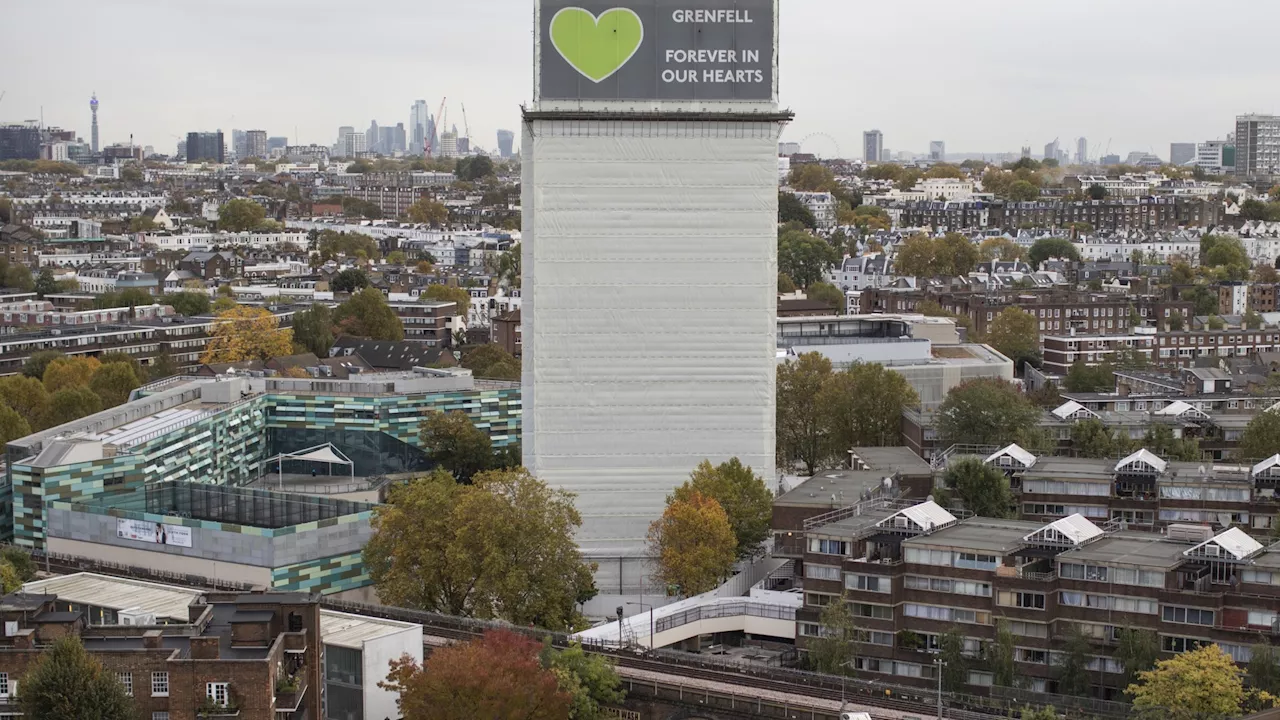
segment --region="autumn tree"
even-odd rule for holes
[[[824,382],[820,390],[818,406],[831,447],[831,455],[842,456],[853,447],[894,446],[902,444],[901,421],[903,411],[919,404],[918,395],[903,375],[877,363],[854,363],[844,371],[832,373]]]
[[[979,251],[984,260],[991,261],[995,260],[1006,261],[1022,260],[1026,254],[1024,250],[1009,238],[1002,237],[984,239],[979,246]]]
[[[332,309],[321,303],[312,304],[307,310],[295,314],[292,325],[293,340],[296,353],[309,352],[320,358],[327,358],[333,346],[335,338],[333,332],[334,322]]]
[[[8,406],[0,405],[0,448],[11,441],[16,440],[31,434],[33,427],[17,412]]]
[[[1046,238],[1035,241],[1029,253],[1029,261],[1034,267],[1038,267],[1047,260],[1053,258],[1076,261],[1080,260],[1079,250],[1068,240],[1060,238]]]
[[[787,183],[794,189],[807,192],[830,192],[836,190],[838,186],[833,172],[828,168],[822,165],[814,163],[806,163],[792,167]]]
[[[841,598],[835,598],[823,609],[818,620],[819,629],[818,636],[807,641],[805,649],[808,667],[814,671],[827,674],[852,676],[855,672],[853,665],[856,655],[856,644],[860,635],[855,618],[848,603]]]
[[[43,429],[43,424],[48,413],[50,404],[50,395],[40,380],[22,375],[13,375],[0,378],[0,402],[17,412],[32,429]]]
[[[542,666],[539,655],[542,646],[531,638],[505,630],[490,630],[482,638],[435,649],[421,667],[408,655],[392,662],[387,680],[378,686],[399,695],[398,705],[401,716],[415,720],[562,720],[571,716],[573,697],[563,690],[556,672]]]
[[[819,400],[825,383],[832,373],[831,361],[818,353],[804,353],[777,366],[776,373],[776,433],[777,453],[784,467],[790,467],[797,461],[801,463],[807,475],[812,475],[826,462],[829,452],[827,428]]]
[[[250,231],[258,227],[265,218],[265,209],[260,205],[250,200],[238,198],[224,203],[219,209],[218,229],[230,232],[239,232]]]
[[[941,277],[967,274],[973,270],[981,259],[979,249],[967,238],[957,233],[948,233],[942,237],[931,238],[923,234],[917,234],[907,239],[899,248],[895,257],[895,269],[898,274],[921,277]]]
[[[790,230],[782,233],[778,241],[778,256],[779,270],[787,275],[801,287],[807,287],[823,278],[830,267],[840,259],[839,255],[830,243],[802,230]]]
[[[66,636],[57,640],[40,654],[23,676],[16,700],[24,715],[31,718],[91,718],[95,720],[133,720],[138,716],[131,700],[115,673],[106,669],[101,662],[86,650],[77,636]]]
[[[48,427],[54,427],[99,412],[103,409],[100,398],[89,388],[85,386],[75,386],[62,389],[51,395],[49,411],[43,424]]]
[[[937,415],[937,429],[945,447],[955,444],[986,445],[1002,445],[1018,441],[1028,429],[1036,428],[1042,412],[1010,383],[995,378],[979,378],[964,382],[950,391],[939,408]]]
[[[443,283],[431,283],[423,292],[421,297],[427,300],[446,302],[454,302],[456,306],[456,312],[461,315],[466,316],[470,307],[471,297],[467,289]]]
[[[64,357],[53,360],[48,366],[43,375],[43,382],[46,389],[52,395],[62,389],[87,386],[93,376],[102,365],[95,357],[76,357]]]
[[[388,304],[385,296],[377,288],[367,287],[352,295],[333,312],[333,321],[336,327],[341,333],[376,340],[399,341],[404,339],[404,330],[402,322]]]
[[[473,477],[470,485],[459,484],[443,469],[391,489],[389,502],[375,509],[372,536],[364,549],[363,559],[383,603],[459,616],[493,619],[563,631],[578,624],[577,605],[594,597],[593,566],[584,562],[572,535],[582,523],[570,493],[550,488],[523,469],[484,472]]]
[[[694,494],[700,493],[718,502],[725,512],[736,540],[736,555],[738,559],[753,558],[763,553],[762,545],[770,535],[773,495],[763,479],[736,457],[714,466],[706,459],[691,473],[690,479],[668,496],[667,503],[691,500]]]
[[[1171,658],[1157,661],[1154,668],[1140,673],[1136,682],[1128,686],[1127,693],[1132,696],[1134,709],[1140,713],[1148,713],[1177,718],[1232,717],[1240,715],[1250,695],[1244,685],[1244,671],[1236,665],[1233,659],[1215,644],[1207,644],[1196,649],[1178,654]]]
[[[814,282],[806,290],[807,299],[822,302],[831,307],[839,314],[843,314],[846,309],[846,298],[844,293],[828,282]]]
[[[275,357],[284,357],[292,354],[292,333],[289,328],[279,328],[279,318],[264,308],[237,306],[219,314],[206,350],[201,359],[204,364],[241,362],[251,360],[268,360]]]
[[[448,413],[433,411],[421,420],[419,430],[419,441],[431,461],[451,472],[453,476],[464,482],[469,481],[474,475],[491,467],[493,456],[491,440],[487,433],[477,428],[464,411],[455,410]]]
[[[137,375],[132,367],[124,363],[110,363],[100,367],[92,376],[89,383],[89,387],[101,400],[104,408],[114,407],[125,403],[133,391],[141,384]]]
[[[1002,311],[987,328],[986,342],[999,352],[1010,358],[1018,368],[1029,362],[1036,365],[1040,358],[1040,339],[1038,323],[1034,315],[1017,307],[1009,307]]]
[[[976,458],[966,458],[949,463],[944,479],[945,486],[964,502],[965,508],[977,515],[985,517],[1008,518],[1017,515],[1013,509],[1015,496],[1010,488],[1009,479],[1000,469],[987,464]]]
[[[408,209],[407,214],[412,222],[437,226],[446,224],[449,219],[449,211],[442,203],[425,197],[413,203]]]
[[[649,553],[655,560],[655,577],[662,583],[675,589],[678,594],[690,597],[715,589],[728,575],[735,561],[737,542],[725,511],[716,500],[697,491],[690,491],[680,499],[673,499],[667,505],[662,517],[651,524],[648,533]]]

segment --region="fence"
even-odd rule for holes
[[[745,615],[749,616],[790,621],[795,622],[795,608],[772,605],[762,603],[738,602],[697,607],[658,619],[655,623],[655,633],[677,628],[687,624],[704,620]]]

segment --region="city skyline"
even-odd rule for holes
[[[882,129],[885,148],[927,154],[930,140],[945,137],[949,154],[1015,152],[1025,144],[1037,149],[1056,136],[1066,146],[1079,136],[1122,156],[1137,149],[1165,156],[1171,143],[1226,139],[1238,114],[1280,112],[1280,98],[1257,94],[1273,78],[1267,47],[1236,46],[1225,33],[1218,40],[1177,19],[1191,3],[1133,0],[1120,7],[1095,0],[1060,7],[1012,6],[989,0],[958,6],[928,0],[882,7],[813,0],[783,7],[780,44],[793,48],[846,47],[851,26],[909,30],[922,50],[905,52],[895,32],[867,34],[857,44],[866,59],[885,58],[882,71],[859,76],[857,93],[834,91],[827,78],[850,58],[820,51],[786,53],[780,69],[781,105],[798,113],[782,139],[796,143],[817,132],[836,139],[845,158],[860,158],[863,130]],[[193,129],[261,128],[300,144],[329,144],[340,125],[366,126],[373,118],[408,123],[412,102],[423,97],[433,115],[447,96],[451,126],[466,102],[473,144],[494,151],[497,129],[518,127],[519,106],[531,98],[527,0],[484,0],[441,8],[393,2],[392,7],[407,20],[343,39],[340,51],[322,38],[348,29],[336,2],[315,2],[301,18],[290,6],[263,6],[235,0],[221,18],[199,18],[232,49],[214,63],[154,63],[153,57],[180,57],[190,49],[186,39],[161,28],[185,26],[198,10],[150,0],[134,0],[137,13],[121,13],[81,0],[59,0],[12,8],[13,22],[34,28],[74,15],[109,35],[137,33],[147,41],[114,47],[88,68],[56,55],[38,64],[38,34],[21,35],[0,50],[0,64],[25,69],[8,79],[0,117],[9,122],[36,118],[90,137],[88,99],[95,91],[105,106],[100,119],[103,145],[129,140],[167,149]],[[1045,49],[1045,24],[1125,37],[1125,52],[1151,58],[1180,47],[1233,52],[1233,64],[1190,64],[1178,73],[1162,72],[1159,63],[1114,63],[1104,55],[1069,56]],[[271,26],[302,28],[318,41],[272,57],[278,71],[267,73],[249,50],[272,43]],[[326,92],[280,91],[279,75],[302,78],[332,61],[335,51],[351,59],[347,68],[327,73]],[[487,43],[479,54],[466,33],[442,33],[425,43],[414,14],[435,25],[484,28]],[[1280,5],[1246,2],[1257,25],[1280,24]],[[925,108],[949,108],[941,115],[921,111],[920,83],[930,83]],[[238,23],[237,7],[254,13],[256,23]],[[156,108],[156,88],[163,89],[168,101]],[[964,82],[929,82],[961,73]],[[1161,105],[1152,98],[1178,98]],[[393,64],[397,72],[375,72]]]

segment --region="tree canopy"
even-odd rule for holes
[[[51,394],[63,389],[88,386],[91,379],[101,366],[100,362],[97,358],[80,356],[56,358],[50,362],[43,376],[43,382],[47,391]]]
[[[1263,411],[1254,416],[1247,425],[1243,434],[1237,451],[1241,459],[1248,460],[1259,460],[1280,453],[1280,413],[1272,411]]]
[[[763,553],[763,543],[770,537],[771,529],[773,494],[760,476],[736,457],[714,466],[706,459],[691,473],[690,479],[668,496],[667,503],[683,500],[689,501],[696,492],[716,500],[724,510],[736,540],[736,555],[738,559],[755,558]]]
[[[816,228],[816,220],[810,210],[801,202],[797,196],[790,192],[780,191],[778,195],[779,223],[799,223],[810,230]]]
[[[224,203],[219,209],[218,228],[229,232],[244,232],[256,229],[265,219],[265,209],[259,204],[247,199],[237,198]]]
[[[422,292],[422,297],[428,300],[450,302],[455,302],[457,314],[466,316],[469,310],[471,297],[469,292],[464,288],[443,283],[432,283]]]
[[[206,364],[240,362],[250,360],[268,360],[272,358],[289,356],[292,352],[292,333],[289,328],[279,328],[279,319],[272,313],[264,308],[237,306],[219,313],[209,344],[200,361]]]
[[[689,597],[714,589],[727,577],[735,561],[737,542],[726,512],[716,500],[694,489],[670,501],[661,517],[650,525],[648,536],[649,553],[655,560],[655,578],[669,587],[677,588],[678,594]]]
[[[818,353],[804,353],[797,358],[778,365],[776,384],[776,411],[777,415],[776,436],[778,455],[790,464],[798,461],[803,464],[806,474],[813,475],[823,464],[829,455],[826,421],[819,402],[824,384],[832,373],[831,361]]]
[[[1138,680],[1127,688],[1127,693],[1132,696],[1135,711],[1155,711],[1166,717],[1182,718],[1233,717],[1240,715],[1250,694],[1244,686],[1244,671],[1235,664],[1234,660],[1215,644],[1207,644],[1196,649],[1178,654],[1171,658],[1157,661],[1153,669],[1139,673]]]
[[[1253,264],[1241,241],[1235,237],[1207,234],[1200,239],[1201,267],[1212,269],[1219,280],[1242,281],[1249,279]]]
[[[361,289],[369,287],[370,282],[365,272],[357,268],[347,268],[338,273],[330,283],[331,289],[337,293],[353,293]]]
[[[195,291],[184,291],[164,296],[163,302],[173,307],[176,312],[185,316],[192,317],[206,314],[210,311],[211,303],[207,293]]]
[[[22,677],[17,699],[24,715],[31,718],[90,718],[94,720],[134,720],[137,716],[131,699],[126,693],[115,672],[107,670],[98,659],[86,651],[78,637],[68,636],[55,640],[51,647],[43,651]]]
[[[383,603],[468,617],[499,618],[518,625],[533,625],[554,630],[571,630],[578,622],[576,605],[594,596],[593,566],[584,562],[572,535],[582,523],[570,493],[554,490],[522,469],[484,472],[473,477],[470,485],[459,484],[447,472],[437,471],[391,490],[389,503],[375,509],[374,532],[364,550],[364,560]]]
[[[806,647],[806,656],[809,668],[814,671],[827,674],[852,676],[855,672],[852,664],[856,656],[856,643],[860,634],[855,618],[848,604],[842,598],[834,600],[824,607],[819,617],[819,636],[808,640]]]
[[[461,481],[468,482],[476,474],[491,468],[493,461],[492,443],[487,433],[477,428],[464,411],[456,410],[451,412],[433,411],[421,420],[419,434],[420,442],[430,460],[450,472]]]
[[[463,367],[472,370],[473,376],[491,379],[514,380],[521,380],[521,361],[515,357],[499,344],[487,344],[468,348],[464,351],[461,363]]]
[[[990,445],[1003,445],[1018,441],[1030,429],[1036,428],[1041,412],[1013,385],[1000,379],[980,378],[967,381],[952,389],[945,398],[937,413],[937,429],[945,447],[955,444]]]
[[[606,720],[610,717],[617,717],[608,713],[605,705],[618,705],[627,698],[621,681],[610,659],[600,654],[586,653],[581,645],[575,642],[562,650],[555,650],[545,643],[541,656],[542,665],[556,676],[560,689],[572,697],[572,704],[568,716],[569,720]]]
[[[44,423],[45,427],[54,427],[99,412],[103,409],[101,400],[98,395],[86,386],[77,386],[61,389],[50,396],[49,410]]]
[[[1009,307],[1002,311],[988,327],[986,341],[996,350],[1013,360],[1015,367],[1019,368],[1025,363],[1038,364],[1040,357],[1040,337],[1038,323],[1034,315],[1017,307]]]
[[[814,282],[806,290],[807,299],[822,302],[835,309],[838,314],[844,314],[846,307],[846,299],[845,294],[828,282]]]
[[[778,250],[779,270],[789,276],[799,286],[806,287],[822,279],[833,264],[839,261],[840,257],[836,250],[826,241],[802,230],[784,231],[779,237]]]
[[[796,190],[811,192],[832,192],[838,188],[834,173],[828,168],[822,165],[814,163],[807,163],[792,166],[787,183]]]
[[[294,349],[299,353],[310,352],[321,358],[327,358],[333,346],[335,338],[333,333],[334,321],[332,309],[322,303],[314,303],[307,310],[294,314],[292,326]]]
[[[895,257],[895,270],[898,274],[919,277],[941,277],[966,275],[976,267],[981,258],[978,248],[969,239],[958,233],[948,233],[941,238],[932,238],[923,234],[913,235],[900,246]]]
[[[401,320],[390,307],[381,291],[372,287],[367,287],[355,293],[333,312],[333,323],[341,333],[376,340],[399,341],[404,339],[404,329]]]
[[[1053,258],[1067,260],[1080,261],[1080,256],[1078,250],[1070,241],[1062,238],[1046,238],[1035,241],[1029,253],[1029,260],[1033,266],[1038,267],[1047,260]]]
[[[983,240],[979,247],[979,254],[986,260],[1014,261],[1023,259],[1027,253],[1021,247],[1007,237],[997,237]]]
[[[89,384],[90,389],[100,398],[104,407],[112,407],[120,405],[127,401],[133,391],[141,385],[141,381],[133,368],[127,363],[116,362],[103,365],[92,375]]]
[[[408,209],[407,214],[412,222],[440,226],[449,222],[449,212],[446,206],[441,203],[430,198],[424,197],[413,203]]]
[[[964,502],[965,508],[977,515],[985,517],[1004,518],[1016,517],[1014,506],[1015,497],[1011,489],[1008,477],[999,469],[987,464],[976,458],[965,458],[950,463],[944,478],[945,486]]]

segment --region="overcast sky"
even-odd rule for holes
[[[1037,155],[1054,136],[1072,153],[1077,136],[1124,156],[1130,150],[1152,150],[1167,160],[1170,142],[1226,138],[1239,112],[1280,112],[1280,65],[1272,31],[1280,25],[1280,1],[1240,0],[1223,6],[1183,0],[781,0],[781,100],[797,117],[783,139],[799,141],[817,132],[833,137],[847,158],[861,157],[861,131],[879,127],[889,149],[926,152],[929,140],[945,140],[948,152],[1014,152],[1026,143]],[[99,94],[102,144],[134,139],[169,153],[190,130],[261,129],[308,143],[333,144],[338,126],[407,123],[412,101],[426,98],[433,114],[447,95],[449,123],[463,127],[461,105],[465,103],[474,143],[493,149],[497,128],[518,129],[518,107],[532,96],[531,0],[379,0],[369,3],[329,0],[4,0],[4,40],[0,44],[0,121],[40,118],[89,138],[91,92]],[[813,138],[808,149],[828,157],[834,150],[826,139]]]

